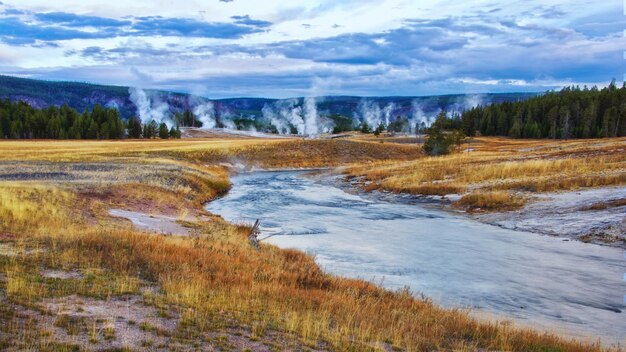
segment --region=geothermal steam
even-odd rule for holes
[[[132,103],[136,106],[139,117],[143,124],[147,124],[154,120],[157,124],[164,123],[170,128],[174,125],[171,116],[170,106],[162,99],[159,93],[147,91],[139,88],[129,88],[129,97]],[[215,108],[212,102],[195,99],[190,99],[189,103],[193,106],[193,113],[202,124],[202,128],[216,128]],[[225,125],[229,128],[235,128],[233,121],[226,121]]]
[[[315,137],[333,130],[334,124],[331,119],[320,116],[317,107],[319,98],[309,97],[301,99],[287,99],[265,104],[262,110],[262,118],[276,129],[279,134],[294,134],[310,137]],[[405,128],[405,132],[415,132],[416,126],[430,126],[441,109],[433,114],[432,107],[434,102],[421,99],[414,99],[409,107],[398,106],[392,102],[382,107],[376,102],[368,99],[362,99],[353,114],[353,120],[355,128],[365,122],[373,129],[381,125],[388,127],[392,122],[394,115],[408,116],[408,124]],[[164,101],[159,93],[131,87],[129,91],[131,101],[135,104],[139,116],[143,124],[149,123],[153,120],[158,123],[164,122],[170,129],[173,124],[171,117],[170,106]],[[188,103],[197,119],[202,123],[202,128],[209,129],[217,127],[216,110],[213,103],[204,99],[190,98]],[[470,95],[463,97],[459,97],[448,107],[448,113],[452,114],[459,113],[477,106],[483,103],[483,95]],[[228,111],[221,112],[221,124],[227,129],[238,129]]]
[[[416,125],[428,127],[431,125],[432,121],[431,117],[428,116],[424,111],[422,104],[416,99],[412,101],[412,112],[410,120],[410,125],[413,133]]]
[[[356,110],[353,115],[354,124],[357,126],[364,122],[366,122],[370,128],[376,128],[380,125],[387,127],[393,122],[393,114],[398,112],[398,107],[393,102],[389,103],[382,108],[381,108],[379,104],[373,101],[367,99],[363,99],[359,103]],[[409,131],[405,132],[411,132],[416,124],[410,119],[409,119]]]
[[[462,97],[457,98],[456,102],[449,109],[451,113],[456,113],[460,114],[464,111],[469,110],[483,104],[484,102],[484,95],[475,94],[473,95],[469,95]]]
[[[193,113],[196,117],[202,124],[202,129],[208,129],[215,128],[217,124],[215,116],[215,111],[213,103],[209,102],[197,105],[193,110]]]
[[[319,136],[320,134],[330,132],[334,126],[332,121],[320,117],[317,110],[317,103],[315,97],[306,97],[300,105],[300,99],[295,99],[279,100],[272,104],[265,104],[262,110],[263,118],[276,128],[279,134],[291,134],[291,128],[295,129],[296,134],[309,137]]]
[[[136,106],[139,117],[144,125],[154,121],[159,124],[164,122],[170,129],[173,125],[173,123],[169,116],[169,105],[161,100],[158,93],[147,92],[142,89],[134,88],[129,88],[130,101]]]

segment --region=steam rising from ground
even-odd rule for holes
[[[420,125],[418,126],[429,127],[432,123],[432,118],[425,113],[422,104],[416,99],[411,102],[412,112],[410,120],[410,125],[412,129],[412,132],[414,132],[415,126]]]
[[[320,125],[320,120],[317,109],[315,97],[307,97],[304,101],[304,111],[305,127],[304,134],[308,136],[316,136],[324,132],[329,132],[327,131],[322,131],[323,129]]]
[[[168,104],[162,101],[158,93],[148,92],[142,89],[136,88],[129,88],[129,97],[132,103],[136,106],[138,115],[144,125],[154,121],[158,124],[165,123],[170,129],[174,124],[170,117],[169,106]]]
[[[163,100],[161,94],[149,91],[139,88],[129,88],[129,98],[136,107],[138,116],[143,124],[148,124],[154,120],[157,124],[164,123],[170,128],[174,125],[169,104]],[[214,104],[212,102],[197,98],[189,98],[189,105],[193,106],[193,113],[198,120],[202,123],[202,128],[209,129],[217,126]],[[223,121],[227,128],[236,128],[232,121]]]
[[[369,100],[363,99],[359,103],[353,117],[355,121],[355,125],[359,125],[365,122],[371,127],[376,128],[381,122],[381,117],[382,113],[380,108],[378,104]]]
[[[274,126],[279,134],[290,134],[290,128],[288,119],[285,118],[287,114],[281,114],[276,108],[277,102],[274,106],[267,104],[264,105],[262,109],[262,114],[265,119],[269,121],[272,126]]]
[[[201,104],[197,105],[193,108],[193,113],[196,117],[202,124],[202,129],[209,129],[217,127],[217,121],[216,121],[214,104],[210,102],[206,102]]]
[[[292,133],[292,127],[296,134],[309,137],[316,137],[323,133],[331,132],[334,126],[331,120],[320,117],[317,108],[317,102],[315,97],[306,97],[301,104],[300,99],[295,99],[279,100],[272,104],[265,104],[262,110],[263,118],[276,128],[279,134],[288,134]]]
[[[382,124],[385,127],[389,127],[399,116],[403,116],[405,111],[402,111],[402,107],[397,106],[395,103],[391,102],[386,105],[382,108],[378,103],[367,99],[363,99],[359,103],[356,110],[353,115],[354,126],[362,125],[365,122],[371,129],[375,129]],[[416,124],[423,121],[426,125],[430,125],[430,119],[426,117],[426,115],[417,100],[414,100],[411,107],[410,115],[407,119],[408,124],[405,127],[404,132],[414,132]]]
[[[469,110],[478,106],[484,104],[484,95],[474,94],[458,98],[456,102],[449,108],[449,112],[455,114],[460,114],[464,111]]]
[[[417,99],[413,99],[411,106],[411,114],[410,123],[412,131],[415,126],[429,127],[435,121],[436,116],[442,111],[439,109],[434,113],[427,114],[426,112],[424,101]],[[453,103],[447,107],[446,113],[448,117],[461,114],[465,111],[476,107],[484,103],[484,97],[481,95],[469,95],[461,97],[457,97]]]
[[[431,125],[441,110],[435,110],[439,102],[431,100],[417,98],[412,100],[410,106],[389,102],[383,107],[376,101],[368,99],[361,99],[352,115],[353,126],[357,128],[365,123],[373,130],[382,124],[385,128],[395,123],[394,131],[415,132],[417,128],[422,129]],[[307,98],[278,100],[272,103],[266,103],[262,109],[262,120],[268,125],[273,126],[279,134],[296,134],[301,136],[314,137],[333,131],[334,123],[332,119],[320,115],[318,111],[319,98],[311,96]],[[154,120],[157,124],[164,123],[170,128],[174,125],[171,108],[164,100],[161,93],[135,88],[129,88],[130,100],[136,107],[140,119],[143,124],[147,124]],[[232,113],[228,110],[218,112],[214,103],[205,99],[197,97],[189,97],[187,103],[197,120],[201,122],[203,129],[212,129],[219,126],[228,129],[237,130],[237,126],[233,119]],[[480,95],[470,95],[461,97],[452,98],[446,101],[448,116],[461,113],[484,103],[484,97]],[[250,131],[256,131],[253,123],[246,128]],[[401,124],[395,124],[401,115],[402,119]],[[259,118],[251,116],[252,121]]]
[[[388,127],[391,122],[392,114],[395,108],[395,104],[393,103],[388,103],[382,111],[384,118],[384,125]]]

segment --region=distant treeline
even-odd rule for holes
[[[223,118],[217,110],[214,117],[215,119],[215,128],[227,128],[239,130],[253,130],[271,133],[278,133],[277,128],[263,118],[247,117],[242,116],[236,117],[231,117],[227,119]],[[202,121],[190,109],[186,109],[181,112],[177,112],[172,116],[175,122],[182,127],[203,127]],[[294,126],[292,133],[298,133]]]
[[[626,83],[619,89],[613,80],[608,87],[601,89],[594,87],[590,88],[570,87],[565,88],[558,92],[548,92],[540,96],[517,102],[506,102],[473,108],[453,117],[438,118],[435,123],[435,127],[447,130],[460,129],[467,135],[472,136],[478,134],[486,136],[506,136],[516,138],[549,138],[556,139],[618,137],[626,136]]]
[[[86,110],[82,114],[66,105],[59,107],[52,106],[45,109],[36,109],[24,102],[12,102],[4,99],[0,104],[0,138],[21,139],[110,139],[133,138],[180,138],[180,131],[177,126],[169,129],[165,123],[158,124],[154,121],[143,125],[138,118],[131,118],[125,121],[121,118],[117,109],[104,107],[96,104],[90,112]]]

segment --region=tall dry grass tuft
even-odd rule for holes
[[[500,210],[512,210],[520,208],[525,204],[525,200],[522,196],[517,196],[506,191],[489,191],[487,192],[476,192],[464,195],[461,199],[454,203],[455,206],[462,207],[470,210],[471,211],[483,210],[487,211]]]

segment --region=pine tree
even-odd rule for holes
[[[601,137],[615,137],[617,131],[618,111],[616,107],[611,107],[605,111],[602,124],[602,128],[600,134]]]
[[[141,121],[136,117],[132,117],[128,119],[127,123],[128,137],[131,138],[136,139],[141,138],[142,134],[142,130]]]
[[[160,139],[168,139],[169,135],[169,131],[167,126],[166,124],[162,122],[159,126],[158,134]]]
[[[385,128],[384,124],[381,122],[377,128],[375,129],[374,134],[375,136],[379,136],[383,131],[384,133]]]
[[[466,133],[474,128],[479,129],[482,135],[506,135],[515,136],[519,131],[518,126],[513,127],[516,121],[521,129],[521,137],[554,138],[585,138],[618,136],[626,134],[626,81],[620,89],[613,83],[603,89],[573,86],[565,88],[558,92],[551,91],[539,96],[522,101],[514,102],[507,102],[478,107],[465,111],[461,118],[461,126]],[[451,123],[454,119],[448,119],[447,124]],[[505,131],[504,126],[510,127]]]
[[[585,109],[583,111],[581,119],[581,138],[588,138],[592,137],[594,120],[596,120],[596,109],[595,104],[591,104]]]
[[[177,139],[181,138],[181,132],[178,126],[174,127],[174,126],[170,129],[169,134],[170,138],[174,138]]]
[[[553,106],[549,111],[547,115],[547,120],[549,131],[548,129],[548,134],[549,138],[554,139],[558,138],[557,137],[557,127],[558,115],[559,107],[557,106]]]
[[[512,137],[513,138],[520,138],[522,135],[522,128],[519,119],[515,119],[511,128],[508,132],[508,136]]]
[[[99,139],[109,139],[110,133],[110,127],[108,123],[109,122],[105,122],[100,125],[98,136]]]
[[[144,125],[143,133],[143,137],[147,139],[157,137],[158,130],[158,126],[156,122],[157,121],[151,120],[150,123]]]
[[[361,132],[365,134],[368,134],[372,132],[367,122],[368,121],[363,121],[362,125],[361,126]]]
[[[22,124],[20,120],[15,120],[10,124],[9,138],[18,139],[22,138]]]
[[[563,139],[568,139],[571,137],[570,134],[570,111],[566,106],[562,106],[559,111],[560,122],[559,122],[561,127],[560,130],[560,138]]]
[[[621,105],[620,111],[617,129],[617,135],[618,137],[622,137],[626,136],[626,102]]]

